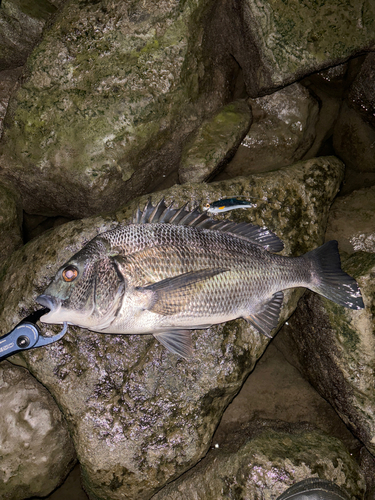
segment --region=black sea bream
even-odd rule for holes
[[[281,240],[269,230],[250,224],[211,220],[207,215],[196,210],[189,212],[183,207],[179,210],[166,207],[163,199],[155,208],[150,202],[143,211],[138,210],[131,223],[103,233],[93,239],[60,268],[53,281],[37,301],[51,310],[40,319],[47,323],[68,323],[102,333],[127,334],[152,334],[172,352],[187,358],[192,352],[190,330],[204,328],[241,317],[253,324],[259,331],[268,336],[277,325],[283,298],[283,289],[305,287],[351,309],[360,309],[364,307],[359,287],[354,279],[341,270],[336,241],[331,241],[305,255],[295,258],[276,255],[283,247]]]

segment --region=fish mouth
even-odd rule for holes
[[[43,295],[39,295],[36,299],[36,302],[45,307],[51,310],[53,310],[56,306],[56,302],[54,298],[48,295],[47,295],[41,294]]]
[[[39,295],[36,299],[36,302],[45,307],[49,309],[50,310],[39,319],[43,322],[49,322],[49,316],[51,316],[57,308],[58,305],[56,299],[53,297],[48,295],[42,294],[43,295]]]

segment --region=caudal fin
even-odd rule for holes
[[[332,240],[304,255],[314,263],[313,282],[309,288],[327,298],[342,306],[352,309],[360,309],[365,308],[359,287],[355,279],[350,276],[341,269],[341,265],[337,241]]]

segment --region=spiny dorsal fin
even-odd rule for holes
[[[167,207],[163,198],[158,203],[155,208],[149,200],[142,213],[139,207],[133,217],[132,223],[136,224],[153,223],[161,222],[176,225],[181,225],[203,229],[207,229],[221,231],[249,241],[254,244],[262,247],[273,252],[279,252],[284,248],[284,244],[276,235],[266,228],[244,222],[238,223],[228,220],[215,220],[210,218],[207,214],[202,212],[197,208],[191,211],[186,210],[187,204],[178,209],[172,208],[173,203]]]

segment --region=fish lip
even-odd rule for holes
[[[41,294],[36,298],[36,302],[52,311],[55,309],[57,304],[56,303],[55,299],[51,296],[43,294]]]

